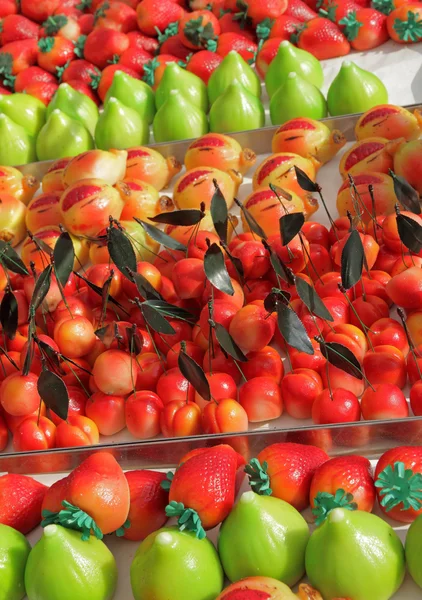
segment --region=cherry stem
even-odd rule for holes
[[[418,362],[418,357],[415,350],[415,346],[410,333],[407,326],[404,310],[400,307],[397,308],[397,313],[402,323],[409,346],[410,351],[414,360],[420,379],[422,379],[422,374],[421,369]]]

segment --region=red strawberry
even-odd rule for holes
[[[94,15],[92,14],[82,14],[78,19],[78,23],[80,27],[81,33],[83,35],[89,35],[93,29],[94,25]]]
[[[72,41],[76,42],[81,34],[81,27],[79,23],[76,19],[63,14],[58,14],[48,18],[42,25],[42,28],[40,34],[41,37],[60,36]]]
[[[124,51],[122,55],[120,56],[118,64],[121,64],[137,73],[140,77],[144,75],[144,65],[151,61],[153,57],[151,54],[139,48],[129,48]]]
[[[303,22],[306,22],[318,16],[316,12],[302,0],[289,0],[288,5],[284,13],[286,15],[294,17],[298,19]]]
[[[72,60],[75,56],[75,51],[74,44],[69,40],[59,36],[53,37],[41,38],[38,43],[38,48],[39,48],[37,61],[40,67],[52,73],[55,73],[57,68],[63,67],[67,62]]]
[[[72,88],[86,95],[92,100],[99,106],[100,104],[100,100],[97,93],[92,89],[91,85],[79,79],[71,79],[66,82],[72,87]]]
[[[224,10],[225,0],[188,0],[187,3],[189,7],[192,11],[201,10],[211,10],[215,16],[220,17],[222,11]]]
[[[313,477],[310,490],[310,501],[312,508],[316,509],[315,514],[327,514],[327,508],[334,508],[336,505],[334,501],[334,497],[337,491],[341,489],[344,493],[353,495],[353,500],[359,510],[371,512],[374,505],[376,494],[373,479],[371,473],[371,463],[367,458],[356,455],[350,455],[333,458],[322,464],[316,471]]]
[[[129,41],[129,48],[138,48],[144,50],[152,55],[153,55],[158,51],[159,47],[158,40],[142,34],[138,31],[132,31],[127,34]]]
[[[21,15],[9,15],[1,21],[0,25],[1,29],[1,45],[4,45],[10,42],[33,38],[34,39],[38,39],[39,31],[39,26],[35,23]]]
[[[125,473],[130,492],[130,508],[128,518],[130,526],[125,532],[124,537],[129,540],[134,541],[140,541],[144,539],[151,533],[162,527],[167,520],[165,509],[168,502],[168,492],[162,488],[161,484],[166,478],[166,474],[150,470],[139,470]]]
[[[271,27],[269,34],[269,38],[280,38],[284,40],[290,40],[291,36],[296,32],[298,27],[301,25],[302,21],[301,21],[295,17],[287,15],[283,15],[276,19]]]
[[[263,494],[270,488],[273,496],[280,498],[294,506],[297,510],[302,511],[309,505],[309,495],[311,483],[315,472],[322,464],[328,460],[328,455],[318,447],[286,442],[270,445],[259,454],[257,459],[253,459],[247,469],[251,485],[255,492]]]
[[[353,0],[329,0],[328,2],[324,2],[322,6],[319,11],[320,15],[325,17],[338,24],[340,20],[348,16],[351,12],[355,11],[361,7]]]
[[[0,523],[11,527],[26,535],[33,529],[38,526],[41,520],[41,507],[48,488],[44,485],[29,477],[22,475],[8,474],[0,477]]]
[[[170,54],[178,57],[181,61],[186,61],[188,57],[192,54],[192,50],[186,47],[183,43],[181,39],[180,35],[177,34],[168,38],[164,40],[160,47],[160,54]]]
[[[155,91],[158,86],[164,73],[166,66],[169,62],[179,62],[179,58],[172,55],[161,54],[155,57],[150,61],[144,65],[144,74],[142,80],[149,84]]]
[[[41,23],[49,17],[53,15],[58,8],[60,4],[60,0],[21,0],[20,5],[21,13],[28,18],[39,23]]]
[[[58,83],[39,81],[34,81],[33,83],[29,84],[24,88],[24,92],[37,98],[43,102],[47,107],[58,88]]]
[[[285,12],[288,5],[288,0],[238,0],[235,5],[242,10],[236,14],[245,21],[251,21],[253,26],[256,28],[260,23],[266,19],[276,19]]]
[[[350,51],[350,44],[338,27],[328,19],[322,17],[318,17],[303,24],[292,37],[292,42],[297,44],[300,48],[309,52],[320,60],[347,55]]]
[[[79,80],[90,85],[92,81],[92,76],[97,75],[101,75],[101,73],[97,67],[93,64],[83,59],[79,59],[71,62],[62,69],[57,72],[60,77],[61,82],[68,82],[71,80]]]
[[[152,37],[158,37],[157,29],[163,32],[171,23],[178,22],[183,16],[185,12],[180,5],[170,0],[142,0],[137,8],[137,16],[138,26],[141,32]]]
[[[0,61],[4,61],[3,56],[7,56],[7,61],[11,66],[11,73],[16,74],[33,65],[37,62],[37,57],[38,53],[37,42],[35,39],[28,39],[8,43],[0,49]]]
[[[20,1],[18,6],[18,0],[0,0],[0,18],[3,18],[8,16],[9,15],[16,14],[20,11],[19,10]]]
[[[220,34],[220,25],[216,16],[211,12],[207,10],[199,10],[191,13],[187,13],[179,20],[179,33],[182,43],[187,47],[196,50],[207,47],[208,41],[213,40]]]
[[[100,5],[94,14],[94,26],[96,29],[103,28],[108,28],[115,29],[124,33],[137,30],[138,29],[137,20],[137,14],[135,10],[123,2],[119,1],[107,1]]]
[[[85,460],[64,479],[52,486],[45,496],[43,504],[43,516],[46,520],[45,524],[54,522],[59,523],[61,515],[56,513],[60,503],[67,502],[86,513],[95,521],[102,534],[110,533],[120,529],[125,523],[128,517],[130,497],[129,488],[126,478],[121,468],[113,456],[107,452],[98,452]],[[77,512],[72,508],[70,512]]]
[[[78,19],[83,13],[84,7],[85,9],[85,4],[84,0],[61,0],[58,8],[54,11],[54,15],[61,14],[74,18]]]
[[[269,66],[272,61],[276,55],[281,42],[289,38],[285,37],[279,37],[266,40],[259,51],[256,58],[255,65],[256,70],[261,78],[264,79]]]
[[[412,522],[422,511],[422,446],[403,446],[388,450],[380,457],[375,470],[375,485],[381,510],[392,519],[407,523]]]
[[[139,80],[139,75],[134,71],[128,67],[124,65],[118,64],[113,64],[107,66],[102,72],[98,81],[96,77],[93,77],[92,87],[97,90],[98,95],[103,102],[108,90],[112,83],[114,75],[117,70],[122,71],[135,78]]]
[[[103,70],[111,61],[114,61],[116,56],[120,57],[129,46],[129,40],[125,34],[112,29],[99,29],[93,31],[87,36],[84,47],[84,58],[98,67]]]
[[[197,531],[197,537],[205,537],[204,529],[211,529],[220,523],[226,518],[233,506],[237,491],[243,478],[243,469],[245,462],[242,456],[233,450],[230,446],[222,444],[212,448],[206,448],[191,452],[183,458],[172,478],[169,497],[170,503],[166,509],[167,516],[175,516],[180,517],[187,528]],[[199,516],[200,522],[197,527],[191,522],[196,512]],[[187,523],[183,520],[188,516],[191,517]]]
[[[241,35],[234,33],[223,33],[218,38],[216,46],[213,41],[210,41],[207,46],[209,50],[213,51],[214,49],[220,56],[225,57],[230,51],[234,50],[240,54],[244,60],[252,62],[254,61],[258,46],[255,43]]]
[[[4,450],[7,446],[8,442],[9,431],[3,416],[0,412],[0,452]],[[11,90],[9,90],[1,85],[0,90],[1,94],[7,95],[11,94]]]
[[[56,77],[52,74],[45,70],[37,66],[32,66],[22,71],[16,76],[14,88],[16,92],[23,92],[26,88],[29,85],[36,82],[55,83],[57,82]]]
[[[387,16],[377,10],[370,8],[361,8],[351,12],[345,17],[339,21],[339,25],[342,26],[343,33],[349,41],[353,49],[360,51],[365,51],[379,46],[388,41],[389,37],[386,23],[387,21]]]
[[[252,41],[256,41],[256,37],[254,32],[250,29],[243,23],[237,19],[233,13],[226,13],[219,18],[220,32],[225,33],[229,32],[236,33],[245,37]]]
[[[215,53],[207,50],[202,50],[192,55],[187,64],[186,70],[193,73],[202,79],[207,84],[211,75],[223,60],[222,57]]]

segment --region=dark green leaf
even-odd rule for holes
[[[19,256],[13,248],[7,243],[0,239],[0,261],[4,267],[8,269],[14,273],[25,276],[30,274],[25,265]]]
[[[361,238],[359,233],[357,230],[353,230],[350,234],[343,248],[341,258],[341,274],[342,286],[347,290],[353,287],[361,278],[364,261],[364,250]]]
[[[299,297],[311,312],[312,313],[321,318],[331,322],[334,320],[331,314],[317,293],[314,287],[310,285],[307,281],[297,276],[296,281],[296,287]]]
[[[269,186],[271,190],[276,195],[279,200],[284,199],[288,201],[292,201],[292,195],[284,189],[271,183],[270,182]]]
[[[162,298],[159,293],[142,274],[130,270],[129,277],[127,271],[126,274],[131,281],[136,285],[137,289],[142,297],[148,300],[152,299],[161,300]]]
[[[227,270],[223,253],[219,246],[215,243],[213,243],[206,252],[204,258],[204,270],[207,278],[214,287],[220,291],[231,296],[234,295],[234,291],[229,274]]]
[[[217,340],[224,352],[225,352],[229,355],[236,360],[240,362],[247,362],[247,358],[235,342],[223,325],[216,323],[214,328]]]
[[[389,173],[393,180],[394,187],[394,191],[398,201],[405,209],[416,214],[421,214],[421,208],[419,195],[415,189],[401,176],[397,176],[394,172],[390,170]]]
[[[4,295],[0,307],[0,321],[4,333],[10,340],[14,339],[18,325],[18,304],[15,296],[11,290],[7,290]]]
[[[94,332],[97,337],[104,343],[108,342],[107,343],[106,345],[110,342],[111,342],[114,334],[112,334],[112,325],[113,324],[109,323],[108,324],[102,327],[101,327]]]
[[[300,231],[305,221],[303,213],[291,213],[280,217],[279,221],[280,233],[283,246],[289,244],[292,240]]]
[[[294,167],[298,183],[300,187],[304,190],[308,192],[318,192],[320,188],[318,184],[312,181],[305,172],[295,165]]]
[[[54,367],[60,370],[62,370],[60,364],[58,354],[49,344],[42,340],[38,339],[37,341],[37,345],[39,346],[41,352],[45,354],[48,358]]]
[[[175,334],[175,330],[171,325],[157,309],[147,303],[142,303],[141,308],[143,316],[148,325],[155,331],[159,333],[164,334],[170,335]]]
[[[300,351],[311,355],[315,353],[310,339],[302,322],[294,311],[288,306],[282,303],[277,303],[277,309],[278,325],[280,332],[287,344],[295,348]]]
[[[33,242],[37,248],[39,250],[45,253],[49,256],[53,256],[53,249],[41,239],[38,238],[34,235],[32,238]]]
[[[178,367],[183,375],[203,399],[208,401],[211,400],[211,393],[209,383],[202,368],[189,356],[182,350],[179,354],[178,361]]]
[[[194,225],[200,222],[204,216],[204,214],[201,210],[195,209],[186,209],[184,210],[177,210],[177,211],[161,213],[153,217],[148,217],[151,221],[163,224],[183,226],[189,226]]]
[[[135,217],[134,216],[134,220],[140,224],[148,235],[154,240],[160,244],[164,247],[168,249],[177,250],[184,252],[187,250],[186,246],[182,244],[165,233],[156,227],[145,222]]]
[[[131,242],[127,235],[126,235],[119,229],[115,227],[109,227],[107,247],[112,260],[121,273],[126,277],[128,277],[128,273],[127,268],[135,272],[137,268],[137,262],[135,253]]]
[[[44,270],[43,270],[36,281],[33,293],[30,304],[30,308],[36,311],[42,303],[46,296],[50,288],[52,271],[53,267],[50,263]]]
[[[244,280],[244,271],[242,261],[237,257],[233,256],[229,250],[226,245],[224,245],[224,249],[227,256],[227,257],[234,267],[242,283]]]
[[[261,238],[266,239],[268,238],[265,232],[250,213],[237,198],[234,198],[234,201],[241,211],[248,225],[252,232],[253,232]]]
[[[228,224],[228,210],[226,201],[215,179],[213,180],[216,190],[211,201],[210,211],[214,226],[215,229],[220,239],[225,243],[227,243]]]
[[[58,375],[48,370],[41,371],[41,373],[37,383],[38,392],[41,398],[49,409],[55,412],[58,416],[64,420],[66,420],[68,415],[69,399],[68,391],[65,383]]]
[[[404,246],[417,255],[422,249],[422,226],[415,220],[403,214],[398,214],[396,218],[398,231],[400,239]]]
[[[98,295],[102,298],[103,296],[103,289],[90,281],[85,277],[78,273],[79,272],[73,271],[76,276],[84,281],[90,289],[91,289]],[[121,310],[127,315],[129,314],[128,312],[113,296],[109,295],[108,297],[108,301],[119,308]]]
[[[57,241],[53,250],[54,266],[54,271],[57,279],[63,288],[65,286],[72,272],[75,258],[75,254],[72,240],[70,236],[67,232],[62,232]]]
[[[288,304],[291,296],[290,293],[279,290],[280,289],[273,288],[273,290],[268,294],[264,300],[264,308],[270,313],[276,312],[278,303],[281,302],[284,304]]]
[[[330,364],[361,380],[363,379],[363,376],[360,364],[358,360],[352,352],[351,350],[339,343],[335,342],[330,342],[328,343],[318,337],[317,339],[320,345],[321,352]]]
[[[28,342],[27,349],[22,370],[23,375],[28,375],[31,366],[34,353],[34,336],[36,328],[35,323],[35,319],[31,317],[29,321],[28,336]]]
[[[267,244],[265,240],[261,240],[264,246],[270,254],[270,261],[274,271],[281,279],[290,285],[294,285],[295,281],[294,275],[290,268],[288,268],[273,250],[269,244]]]
[[[184,309],[180,307],[171,304],[163,300],[150,299],[145,302],[143,302],[143,306],[147,305],[150,306],[156,310],[162,315],[166,317],[183,320],[190,322],[195,321],[195,316],[190,313]]]

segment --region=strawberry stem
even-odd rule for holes
[[[267,471],[269,465],[265,461],[261,464],[257,458],[252,458],[250,463],[246,465],[244,470],[247,475],[249,479],[249,483],[253,491],[259,495],[268,496],[272,494],[272,490],[270,486],[270,478]]]
[[[315,508],[312,509],[312,513],[316,518],[315,524],[318,526],[324,522],[332,510],[339,508],[351,511],[357,510],[357,504],[353,500],[353,495],[350,493],[346,493],[344,489],[339,489],[333,494],[326,492],[319,492],[314,499]]]
[[[356,10],[350,12],[347,16],[341,19],[338,24],[344,26],[343,32],[349,41],[355,40],[358,35],[360,29],[363,25],[363,23],[357,20],[357,15]]]
[[[417,16],[415,13],[409,10],[407,14],[408,19],[405,21],[398,18],[394,20],[393,29],[397,34],[400,40],[407,42],[418,42],[422,37],[422,19],[416,20]]]
[[[40,526],[45,527],[52,524],[57,524],[68,529],[79,531],[82,533],[81,539],[84,541],[89,541],[92,532],[97,539],[102,540],[103,538],[103,534],[101,530],[95,522],[93,518],[79,508],[64,500],[62,504],[64,508],[58,512],[52,512],[48,510],[43,510],[42,513],[43,520]]]
[[[177,520],[180,532],[185,530],[194,532],[197,538],[201,540],[205,538],[206,534],[201,522],[199,515],[196,510],[189,508],[185,508],[183,503],[172,501],[165,509],[166,515],[169,517],[178,517],[178,522]]]
[[[394,463],[394,466],[389,465],[379,474],[374,486],[379,489],[379,493],[382,498],[379,503],[387,512],[401,505],[402,505],[401,511],[412,510],[419,511],[422,507],[422,474],[418,473],[414,473],[412,469],[406,469],[405,464],[399,461]]]

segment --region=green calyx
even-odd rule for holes
[[[419,510],[422,508],[422,474],[418,473],[414,473],[411,469],[406,469],[403,462],[395,462],[393,467],[389,464],[378,476],[375,485],[379,491],[381,497],[380,504],[387,512],[401,505],[401,510],[405,511],[410,509]]]
[[[386,15],[389,15],[395,7],[392,0],[372,0],[372,7],[382,13]]]
[[[13,91],[15,82],[16,76],[12,75],[13,61],[13,56],[9,53],[0,54],[0,76],[2,83],[5,87],[10,87]]]
[[[81,11],[83,11],[90,8],[92,4],[92,0],[81,0],[79,4],[77,4],[75,8]]]
[[[186,508],[183,503],[173,501],[165,508],[166,515],[169,517],[177,517],[179,529],[181,531],[187,530],[195,533],[196,537],[201,540],[205,538],[206,534],[198,514],[194,509]]]
[[[253,458],[248,465],[246,465],[244,470],[247,475],[249,479],[249,483],[253,491],[259,495],[269,496],[272,494],[272,490],[270,486],[270,478],[267,472],[268,466],[267,462],[260,463],[258,459]]]
[[[166,479],[162,481],[160,485],[162,489],[166,490],[164,491],[169,491],[174,477],[174,473],[171,471],[170,471],[166,473]]]
[[[266,41],[269,37],[272,28],[274,24],[274,20],[269,18],[265,18],[262,22],[258,24],[256,28],[256,32],[257,38],[261,41]]]
[[[160,45],[161,46],[165,41],[171,37],[175,36],[178,32],[178,22],[172,22],[174,23],[170,23],[168,27],[166,28],[164,32],[160,32],[162,31],[157,27],[155,27],[155,29],[158,34],[158,38],[157,38]]]
[[[42,513],[43,520],[40,526],[45,527],[52,524],[57,524],[69,529],[80,531],[82,534],[81,539],[85,541],[89,540],[92,532],[97,539],[102,540],[103,538],[103,534],[101,530],[90,516],[79,508],[64,500],[62,503],[64,509],[57,513],[47,510],[43,510]]]
[[[400,19],[395,19],[393,26],[394,31],[395,31],[400,39],[406,42],[419,42],[422,38],[422,20],[416,20],[416,14],[409,10],[407,14],[408,20],[404,21]]]
[[[357,510],[357,504],[353,500],[353,496],[351,493],[347,493],[342,489],[338,489],[334,495],[327,492],[319,492],[314,500],[315,506],[312,510],[313,515],[316,517],[315,524],[318,526],[324,522],[331,511],[337,508],[341,508],[352,511]]]
[[[212,40],[208,40],[206,44],[206,49],[212,52],[216,52],[218,43],[217,44],[217,39],[210,39]]]
[[[331,5],[324,9],[319,9],[318,14],[323,17],[328,19],[334,23],[336,23],[336,13],[338,6],[336,5]]]
[[[50,52],[53,48],[55,43],[55,38],[53,37],[44,37],[46,38],[42,38],[38,41],[38,45],[39,49],[42,53],[46,53]]]
[[[235,13],[233,19],[240,22],[240,24],[241,28],[245,28],[249,23],[250,22],[250,18],[248,16],[248,3],[243,0],[237,0],[236,5],[236,6],[239,10],[239,12]]]
[[[102,18],[106,17],[106,13],[110,6],[109,1],[108,3],[107,1],[102,4],[99,7],[95,12],[94,15],[94,24],[96,24],[100,18]]]
[[[111,59],[110,59],[106,62],[109,64],[116,64],[118,63],[120,58],[118,54],[114,54]]]
[[[142,78],[142,80],[152,87],[154,85],[155,79],[155,71],[158,67],[160,63],[159,62],[156,58],[154,58],[146,63],[145,62],[144,69],[144,74]]]
[[[210,40],[215,40],[215,34],[211,21],[204,26],[202,25],[203,21],[203,17],[201,16],[196,19],[192,19],[186,23],[184,30],[184,34],[189,41],[196,46],[200,46],[207,43]]]
[[[304,23],[300,25],[297,25],[295,29],[295,33],[292,33],[290,37],[290,41],[291,43],[296,45],[298,43],[300,35],[307,27],[307,23]]]
[[[357,20],[357,15],[356,11],[351,11],[348,15],[339,21],[339,25],[343,25],[344,29],[343,32],[349,41],[355,40],[358,34],[360,29],[363,25],[363,23]]]
[[[69,59],[62,67],[56,67],[56,75],[60,84],[62,81],[62,79],[64,71],[67,69],[71,62]]]
[[[116,536],[119,537],[123,537],[125,533],[126,530],[130,528],[131,524],[129,519],[127,519],[123,525],[118,529],[115,532]]]
[[[100,72],[97,74],[93,74],[90,76],[91,80],[90,86],[93,90],[97,90],[98,88],[101,77],[101,73]]]
[[[78,38],[74,43],[73,41],[75,48],[75,55],[79,58],[84,58],[84,48],[87,36],[86,35],[82,35],[78,37]]]
[[[60,15],[51,16],[45,21],[43,22],[42,26],[45,30],[48,36],[54,36],[61,28],[67,24],[68,20],[67,16],[63,14],[58,14]]]

